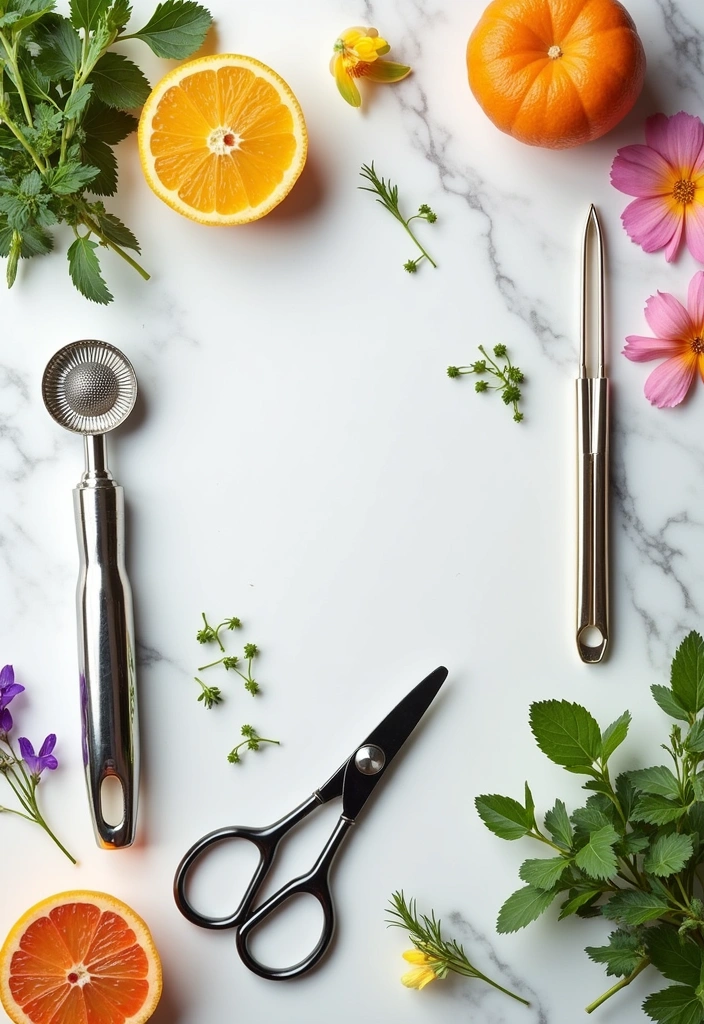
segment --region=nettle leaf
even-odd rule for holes
[[[616,847],[617,853],[621,856],[628,856],[642,852],[650,846],[650,837],[637,831],[633,831],[622,837]]]
[[[653,964],[668,980],[697,988],[700,982],[703,958],[702,948],[692,939],[681,937],[672,927],[659,926],[648,929],[645,936],[648,953]]]
[[[695,803],[688,811],[683,820],[682,826],[692,837],[697,849],[704,844],[704,803]]]
[[[71,21],[75,28],[80,29],[86,29],[90,31],[94,29],[110,5],[110,0],[70,0],[70,7]]]
[[[517,931],[535,920],[550,906],[558,892],[554,890],[542,890],[528,884],[523,888],[513,893],[506,901],[500,910],[496,926],[499,933],[508,933]]]
[[[601,947],[586,947],[585,951],[592,961],[606,965],[606,974],[609,976],[624,977],[629,975],[635,970],[646,955],[642,940],[637,934],[619,929],[611,933],[609,937],[609,944]]]
[[[476,797],[475,804],[477,811],[487,827],[495,834],[501,838],[509,840],[519,839],[526,835],[531,829],[531,822],[527,810],[517,801],[511,798],[494,794]]]
[[[545,827],[555,842],[566,847],[568,849],[572,848],[573,838],[573,832],[569,817],[564,802],[558,799],[552,809],[546,812],[544,819]]]
[[[145,42],[158,57],[183,59],[189,56],[201,46],[212,22],[212,16],[208,10],[192,0],[166,0],[157,7],[155,12],[145,27],[130,35]]]
[[[645,999],[642,1005],[644,1012],[653,1020],[661,1024],[700,1024],[704,1018],[704,1009],[693,988],[686,986],[675,985],[653,993]]]
[[[626,738],[631,720],[631,715],[629,711],[625,711],[622,715],[607,727],[602,734],[602,758],[606,761]]]
[[[575,890],[570,890],[570,898],[562,905],[558,920],[560,920],[577,913],[583,908],[592,905],[603,893],[603,889],[589,889],[579,892]],[[571,894],[576,891],[576,895]]]
[[[68,249],[69,270],[72,281],[78,290],[88,299],[100,304],[108,304],[113,298],[107,287],[101,274],[99,261],[95,251],[98,247],[96,243],[84,237],[78,237]]]
[[[519,876],[522,880],[539,889],[554,889],[565,871],[569,866],[569,862],[565,857],[546,858],[530,859],[523,862],[519,870]]]
[[[80,65],[81,59],[81,42],[78,34],[72,26],[68,19],[58,16],[46,34],[42,35],[40,39],[40,51],[36,59],[36,63],[42,73],[52,79],[63,81],[72,80]]]
[[[704,753],[704,719],[698,719],[692,726],[684,740],[684,744],[687,750],[697,753]]]
[[[97,175],[91,180],[90,191],[96,195],[107,196],[114,195],[117,190],[118,177],[117,172],[117,160],[110,146],[100,140],[88,137],[80,145],[80,157],[83,162],[91,165],[97,169]]]
[[[691,837],[684,834],[673,833],[656,838],[644,859],[643,867],[646,873],[663,877],[667,877],[682,870],[693,854],[693,843]]]
[[[139,67],[123,55],[110,51],[100,57],[91,74],[89,80],[93,85],[96,96],[107,106],[121,108],[129,108],[141,106],[146,100],[151,90],[149,83]]]
[[[571,816],[571,820],[574,826],[575,832],[578,837],[584,837],[599,829],[613,824],[609,818],[599,807],[586,805],[586,807],[576,809]]]
[[[2,19],[3,23],[12,25],[13,32],[19,32],[24,30],[44,16],[54,10],[55,5],[54,0],[48,0],[48,3],[43,0],[25,0],[25,2],[20,2],[14,12],[9,13]]]
[[[80,117],[88,102],[91,96],[93,85],[86,83],[70,94],[64,108],[64,118],[67,120],[75,120]]]
[[[686,806],[669,800],[662,796],[651,794],[643,794],[638,799],[632,813],[632,819],[658,825],[662,825],[679,820],[687,811]]]
[[[98,170],[94,167],[84,165],[74,161],[70,161],[52,170],[47,180],[48,186],[55,195],[69,195],[82,190],[96,177]]]
[[[654,893],[631,890],[622,890],[611,897],[601,909],[603,916],[611,920],[620,921],[627,925],[636,926],[661,917],[669,911],[669,905],[664,898]]]
[[[672,718],[679,721],[690,722],[690,716],[668,687],[659,684],[651,685],[651,692],[656,702],[667,715]]]
[[[141,250],[137,239],[130,229],[125,226],[115,215],[104,211],[94,212],[95,217],[104,236],[110,241],[123,248],[135,250],[138,254]]]
[[[614,787],[622,809],[627,820],[631,819],[632,810],[638,795],[635,787],[629,777],[628,773],[622,773],[617,778]]]
[[[587,767],[591,770],[592,763],[601,755],[601,734],[597,722],[585,708],[580,705],[566,701],[549,700],[533,703],[530,709],[530,723],[533,734],[539,747],[548,758],[561,766],[578,770]]]
[[[132,13],[132,9],[129,0],[114,0],[108,12],[107,20],[111,30],[121,30],[126,26],[130,19]]]
[[[28,227],[21,233],[20,258],[28,258],[49,253],[53,248],[54,243],[52,237],[40,227],[34,225]],[[0,257],[5,257],[9,255],[14,232],[12,228],[3,224],[0,228]]]
[[[655,767],[632,771],[628,773],[628,777],[635,787],[642,792],[659,795],[674,800],[678,800],[680,796],[680,788],[677,778],[667,766],[657,766]]]
[[[111,108],[94,97],[86,113],[81,122],[81,128],[85,133],[87,140],[97,140],[111,145],[115,145],[130,135],[137,128],[138,120],[130,114],[123,111]]]
[[[592,878],[607,879],[615,875],[617,868],[617,858],[613,848],[620,838],[613,826],[609,824],[590,834],[587,844],[580,849],[575,857],[575,865]]]
[[[676,700],[690,715],[695,715],[704,708],[704,640],[697,632],[692,631],[682,642],[674,657],[671,668],[671,689]]]

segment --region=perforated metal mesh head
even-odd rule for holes
[[[56,422],[67,429],[82,434],[100,434],[108,432],[124,421],[134,407],[137,394],[137,379],[132,365],[120,351],[107,343],[96,340],[82,340],[67,345],[53,356],[46,367],[42,381],[42,394],[45,406]]]

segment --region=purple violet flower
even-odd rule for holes
[[[8,734],[11,730],[13,726],[13,721],[12,716],[7,707],[14,698],[25,689],[22,685],[14,683],[14,671],[12,665],[6,665],[0,671],[0,733]]]
[[[43,742],[38,754],[35,754],[33,746],[26,737],[19,737],[19,745],[22,757],[32,775],[38,778],[45,769],[54,770],[58,767],[58,761],[52,753],[56,742],[56,734],[49,734]]]

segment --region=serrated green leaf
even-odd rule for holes
[[[598,724],[588,711],[580,705],[566,701],[549,700],[533,703],[530,709],[530,723],[533,734],[539,747],[547,757],[557,764],[577,770],[586,766],[590,768],[594,761],[599,758],[601,751],[601,735]]]
[[[698,999],[694,990],[687,986],[674,985],[654,993],[645,999],[642,1005],[644,1012],[653,1020],[661,1024],[700,1024],[704,1018],[704,1008]]]
[[[637,798],[637,792],[627,773],[622,773],[617,777],[614,788],[624,815],[626,820],[630,820],[633,808]]]
[[[535,804],[533,796],[527,780],[524,785],[524,796],[527,819],[529,821],[531,828],[535,828],[537,823],[535,817]]]
[[[138,122],[131,114],[109,107],[94,97],[88,109],[81,122],[81,127],[86,136],[86,141],[92,140],[101,141],[109,145],[114,146],[127,137],[137,128]]]
[[[530,831],[531,824],[526,809],[517,801],[509,797],[493,794],[476,797],[475,804],[477,811],[487,827],[495,834],[501,838],[509,840],[520,839]]]
[[[646,933],[646,942],[648,953],[653,964],[668,980],[691,986],[696,989],[699,985],[702,966],[702,948],[692,939],[680,937],[671,927],[659,926],[648,929]]]
[[[500,910],[496,926],[499,933],[509,933],[519,930],[538,918],[550,905],[557,895],[557,891],[537,889],[532,885],[528,885],[513,893],[506,901]]]
[[[692,631],[681,643],[674,657],[671,668],[671,688],[675,699],[690,715],[695,715],[704,708],[704,640],[697,632]]]
[[[631,720],[631,716],[629,711],[625,711],[622,715],[607,727],[602,734],[602,758],[606,761],[626,738]]]
[[[114,0],[108,12],[108,24],[111,30],[121,30],[127,25],[132,13],[132,9],[129,0]]]
[[[107,304],[114,298],[107,288],[101,274],[99,261],[96,255],[97,243],[83,237],[76,239],[68,249],[69,271],[73,282],[77,289],[88,299],[100,304]]]
[[[642,833],[634,831],[622,836],[616,847],[617,853],[621,856],[628,856],[642,852],[648,848],[650,844],[650,838]]]
[[[88,137],[80,145],[80,157],[83,162],[97,168],[98,173],[92,180],[90,184],[90,192],[96,195],[106,196],[114,195],[117,190],[117,160],[110,146],[100,140]]]
[[[115,215],[105,212],[94,212],[94,216],[98,223],[102,233],[107,239],[122,248],[131,249],[139,253],[141,251],[139,243],[132,231],[123,224]]]
[[[22,239],[20,253],[20,258],[30,258],[35,256],[47,254],[52,251],[54,244],[52,237],[48,233],[38,226],[33,225],[22,231]]]
[[[576,913],[583,907],[590,904],[603,894],[603,890],[599,889],[589,889],[577,893],[569,898],[562,906],[559,916],[559,921]]]
[[[590,834],[587,844],[578,851],[575,857],[575,865],[591,878],[608,879],[617,873],[617,858],[613,848],[618,841],[619,836],[613,826],[609,824]]]
[[[83,190],[98,174],[97,168],[71,161],[57,167],[50,172],[47,177],[48,186],[54,194],[64,196]]]
[[[565,871],[569,866],[569,860],[559,856],[552,858],[545,858],[529,859],[523,862],[519,870],[519,876],[523,881],[540,889],[554,889]]]
[[[70,0],[70,5],[71,21],[75,28],[80,29],[82,28],[92,32],[98,24],[102,15],[104,15],[110,5],[110,0]]]
[[[36,64],[43,74],[53,80],[67,81],[72,80],[80,65],[81,59],[81,42],[78,34],[67,18],[57,17],[49,30],[40,37],[40,51],[36,59]]]
[[[604,799],[599,794],[589,798],[585,807],[576,809],[571,816],[575,834],[582,838],[607,825],[614,825],[614,815],[609,811],[614,810],[613,805],[606,801],[606,808],[598,803]]]
[[[698,719],[691,727],[684,741],[686,749],[692,752],[699,753],[704,753],[704,719]]]
[[[627,925],[636,926],[661,917],[668,912],[669,906],[666,900],[654,893],[630,890],[622,890],[610,898],[602,908],[602,915],[608,919],[620,921]]]
[[[144,27],[129,36],[143,40],[158,57],[184,59],[196,51],[202,44],[212,22],[212,16],[208,10],[192,0],[166,0],[157,6],[155,13]]]
[[[679,820],[686,813],[687,807],[669,800],[662,796],[653,794],[642,794],[638,799],[632,813],[632,821],[643,821],[651,824],[662,825]]]
[[[16,10],[5,17],[10,17],[13,33],[22,32],[54,9],[55,3],[51,0],[25,0],[25,2],[18,4]]]
[[[146,100],[151,90],[148,81],[140,69],[124,55],[109,51],[99,59],[91,74],[89,80],[93,85],[96,96],[107,106],[121,108],[129,108],[141,106]]]
[[[679,721],[689,722],[690,716],[684,708],[674,696],[671,690],[667,687],[659,684],[651,685],[651,692],[656,702],[665,713],[670,717]]]
[[[75,120],[79,118],[89,101],[93,88],[91,84],[87,83],[75,90],[68,98],[64,108],[64,116],[66,120]]]
[[[609,944],[601,947],[586,947],[585,952],[594,962],[604,964],[607,976],[625,977],[631,974],[646,956],[642,941],[639,936],[631,932],[620,930],[611,933],[609,937]]]
[[[628,777],[636,788],[642,792],[663,796],[669,799],[678,800],[680,795],[679,783],[672,771],[667,766],[657,766],[629,772]]]
[[[572,828],[564,802],[558,799],[552,809],[546,812],[544,820],[545,827],[555,842],[564,846],[568,849],[572,848],[573,836]]]
[[[644,860],[643,867],[647,874],[663,877],[667,877],[682,870],[693,854],[693,843],[689,835],[674,833],[667,835],[659,836],[652,844]]]

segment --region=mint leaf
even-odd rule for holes
[[[529,859],[523,862],[519,871],[519,876],[522,880],[539,889],[547,890],[555,888],[561,877],[569,866],[569,861],[565,858],[564,857],[545,858]]]
[[[84,84],[69,96],[64,109],[64,116],[66,120],[76,120],[84,110],[90,98],[93,88],[91,84]]]
[[[111,145],[115,145],[130,135],[137,128],[138,120],[130,114],[120,110],[110,108],[95,97],[81,122],[81,127],[85,133],[88,140],[98,140]]]
[[[620,921],[627,925],[636,926],[658,918],[667,913],[669,906],[665,899],[653,893],[629,890],[623,890],[613,895],[602,908],[602,915],[608,919]]]
[[[192,0],[166,0],[158,5],[152,17],[144,27],[129,36],[143,40],[158,57],[181,59],[188,57],[201,46],[212,22],[212,17],[208,10]]]
[[[572,848],[573,836],[572,828],[564,802],[558,799],[552,809],[546,812],[544,819],[545,827],[555,842],[566,847],[568,849]]]
[[[108,304],[113,298],[106,285],[101,275],[99,261],[95,252],[98,247],[96,243],[84,237],[78,237],[68,249],[69,270],[72,281],[78,290],[88,299],[100,304]]]
[[[475,805],[478,812],[487,827],[495,834],[501,838],[508,840],[520,839],[530,831],[531,825],[530,819],[526,810],[519,802],[509,797],[497,795],[484,795],[476,798]]]
[[[106,143],[88,136],[80,145],[81,160],[85,163],[91,165],[97,169],[97,174],[91,181],[90,190],[93,194],[104,196],[114,195],[117,190],[117,161],[112,149]]]
[[[535,920],[550,906],[558,893],[553,890],[542,890],[529,885],[512,894],[503,905],[499,913],[496,927],[499,933],[508,933],[517,931]]]
[[[692,631],[682,642],[676,653],[671,666],[671,688],[675,699],[690,715],[695,715],[704,708],[704,639],[697,633]]]
[[[634,933],[619,929],[611,933],[609,937],[609,944],[601,947],[586,947],[585,952],[594,962],[606,965],[606,972],[607,976],[625,977],[633,972],[646,955],[641,939]]]
[[[663,877],[667,877],[682,870],[693,854],[693,843],[689,835],[673,833],[658,837],[653,843],[644,859],[643,867],[646,873]]]
[[[644,794],[639,797],[632,812],[632,819],[636,821],[642,821],[652,824],[661,825],[676,821],[686,813],[687,808],[679,803],[674,803],[662,796],[651,794]]]
[[[699,719],[691,727],[685,739],[685,745],[686,749],[692,752],[700,753],[704,752],[704,719]]]
[[[628,772],[628,777],[637,789],[645,793],[658,795],[678,801],[680,794],[680,787],[677,779],[671,770],[665,766],[658,766],[650,768]]]
[[[626,738],[631,720],[631,716],[629,711],[625,711],[621,716],[608,726],[602,735],[602,748],[601,757],[605,761],[610,757],[617,748]]]
[[[141,251],[139,243],[132,231],[123,224],[115,215],[102,211],[93,211],[95,217],[102,233],[107,239],[122,248],[131,249],[139,253]]]
[[[48,175],[47,185],[55,195],[69,195],[75,192],[83,190],[95,177],[98,172],[95,167],[83,165],[77,162],[71,161],[54,168]]]
[[[96,96],[105,104],[111,107],[126,108],[141,106],[146,100],[151,90],[149,83],[140,69],[124,55],[109,51],[99,59],[91,74],[89,80],[93,85]]]
[[[39,37],[40,51],[36,59],[36,65],[44,75],[53,80],[65,81],[72,80],[80,65],[81,59],[81,42],[78,34],[71,25],[68,19],[61,17],[57,17],[50,29]]]
[[[690,717],[686,710],[675,697],[670,689],[662,685],[656,684],[651,687],[651,692],[656,702],[667,715],[675,720],[689,722]]]
[[[666,926],[659,926],[646,930],[646,941],[648,953],[654,966],[669,980],[698,988],[702,966],[702,948],[695,942],[690,939],[681,937],[674,929]]]
[[[641,1005],[646,1014],[659,1024],[700,1024],[704,1018],[704,1009],[693,988],[676,985],[651,994]]]
[[[613,826],[609,824],[590,834],[587,844],[579,850],[575,857],[575,865],[592,878],[607,879],[615,875],[617,868],[617,859],[613,846],[619,841],[619,836]]]
[[[549,700],[531,704],[530,712],[530,723],[533,734],[539,747],[551,761],[567,768],[580,769],[591,766],[601,753],[601,735],[598,724],[588,711],[580,705],[566,701]]]
[[[96,27],[101,17],[107,10],[110,4],[110,0],[70,0],[70,9],[71,21],[74,27],[78,29],[84,28],[90,31]]]

